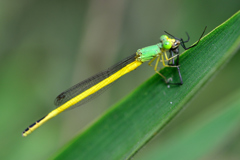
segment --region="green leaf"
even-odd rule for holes
[[[173,134],[169,135],[168,139],[163,143],[159,144],[155,147],[156,149],[152,150],[145,156],[137,158],[139,159],[148,160],[146,159],[155,160],[164,159],[168,160],[175,159],[191,160],[196,159],[230,159],[224,156],[219,153],[220,152],[228,150],[232,150],[232,145],[230,148],[228,143],[232,143],[238,141],[238,137],[236,140],[236,129],[239,129],[240,113],[240,89],[226,98],[220,101],[212,107],[207,113],[203,113],[198,117],[197,117],[188,124],[184,124],[178,128],[178,133],[174,132]],[[210,151],[214,151],[218,153],[217,157],[206,158]],[[239,157],[239,147],[238,150],[238,155],[235,155]],[[214,156],[213,154],[209,156]]]
[[[202,39],[197,46],[183,53],[180,58],[181,70],[184,83],[182,86],[167,85],[160,79],[159,75],[155,75],[120,102],[114,106],[88,128],[75,138],[56,155],[53,159],[82,159],[86,160],[99,159],[108,159],[112,160],[117,159],[127,159],[131,157],[164,127],[185,105],[214,74],[223,64],[227,62],[232,55],[237,51],[240,43],[240,32],[239,28],[240,24],[240,12],[238,12],[221,25],[216,28]],[[168,78],[171,78],[177,81],[178,74],[175,68],[164,68],[160,71]]]

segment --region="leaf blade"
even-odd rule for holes
[[[180,58],[181,70],[184,82],[184,86],[171,86],[168,88],[160,79],[158,75],[154,76],[138,88],[131,94],[109,110],[99,119],[77,137],[67,146],[56,155],[55,159],[126,159],[130,157],[146,143],[173,118],[194,95],[207,81],[233,54],[236,49],[237,51],[240,41],[240,32],[238,28],[240,21],[240,16],[239,12],[233,16],[202,39],[196,47],[183,53]],[[160,71],[167,77],[178,77],[177,71],[172,68],[165,68]]]

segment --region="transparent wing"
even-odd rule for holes
[[[107,78],[135,60],[136,54],[134,54],[124,59],[118,63],[104,71],[97,74],[75,85],[63,92],[57,96],[54,102],[55,106],[58,107],[62,105],[74,97],[78,95]],[[72,107],[70,108],[73,108],[84,104],[88,102],[102,93],[106,90],[111,86],[111,84],[104,87],[98,91],[79,102]]]

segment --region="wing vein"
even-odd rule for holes
[[[111,67],[106,70],[96,74],[89,78],[83,81],[78,83],[70,88],[66,90],[57,96],[54,102],[55,106],[58,107],[62,105],[71,99],[78,95],[107,78],[135,60],[136,54],[134,54],[124,59],[118,63]],[[112,83],[104,87],[98,91],[90,95],[84,99],[73,106],[72,108],[82,105],[88,102],[99,95],[105,91],[110,87]]]

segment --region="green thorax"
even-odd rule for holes
[[[142,62],[149,61],[155,57],[160,53],[162,52],[163,46],[162,48],[162,43],[158,43],[158,44],[142,48],[143,49],[138,49],[136,53],[137,57],[136,61],[137,60]]]

